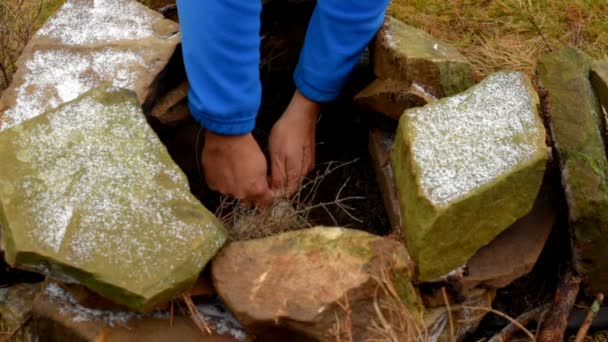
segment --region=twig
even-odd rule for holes
[[[586,317],[577,334],[574,342],[583,342],[592,323],[600,309],[600,307],[603,301],[604,297],[603,293],[599,293],[589,309],[588,313]]]
[[[32,317],[33,316],[29,315],[19,324],[19,326],[12,331],[6,336],[1,339],[0,338],[0,342],[8,342],[31,321]]]
[[[499,316],[509,321],[516,326],[530,337],[530,338],[533,342],[535,339],[534,335],[532,333],[516,320],[509,316],[504,313],[494,309],[485,307],[467,306],[461,306],[459,307],[463,309],[474,310],[480,310],[490,312]]]
[[[564,337],[564,333],[566,329],[569,315],[575,303],[576,297],[579,291],[579,286],[581,281],[580,277],[576,275],[569,269],[560,280],[552,306],[548,314],[541,327],[538,337],[539,342],[563,341]]]
[[[184,294],[182,298],[188,309],[190,313],[192,319],[202,333],[211,335],[212,333],[210,328],[205,319],[195,305],[192,300],[188,295]]]
[[[454,342],[454,326],[452,312],[447,294],[445,287],[441,288],[442,295],[446,308],[448,316],[449,327],[450,329],[449,340],[450,342]]]
[[[525,326],[533,321],[540,321],[541,318],[548,309],[550,305],[546,304],[525,312],[516,318],[516,320],[521,326]],[[503,342],[510,341],[513,337],[520,329],[516,324],[510,323],[497,334],[491,338],[488,342]]]
[[[528,18],[528,19],[537,31],[539,35],[540,35],[550,52],[553,52],[553,50],[550,45],[544,34],[540,28],[536,23],[533,18],[531,14]]]

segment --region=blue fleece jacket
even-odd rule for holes
[[[190,84],[189,101],[192,116],[206,128],[217,133],[229,135],[245,134],[253,130],[261,99],[261,86],[259,76],[260,46],[260,26],[261,0],[177,0],[182,35],[182,46],[187,73]],[[367,45],[381,25],[389,0],[318,0],[309,25],[304,45],[294,75],[296,87],[307,98],[320,102],[332,101],[338,94],[348,76],[358,61]]]

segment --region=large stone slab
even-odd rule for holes
[[[415,82],[432,94],[437,97],[451,96],[465,90],[474,84],[471,65],[463,55],[454,47],[433,37],[425,32],[405,24],[394,18],[387,16],[386,20],[377,35],[372,49],[374,71],[377,77],[383,79],[391,79],[401,81],[407,85]]]
[[[127,342],[132,341],[141,341],[154,342],[171,341],[234,342],[241,341],[246,342],[251,340],[231,314],[225,311],[220,303],[206,303],[196,305],[199,311],[212,331],[211,335],[202,333],[188,315],[188,312],[183,312],[178,304],[174,305],[174,314],[172,319],[170,310],[161,310],[145,315],[119,308],[101,307],[102,298],[93,298],[95,294],[87,293],[83,289],[77,298],[72,291],[68,291],[59,284],[54,282],[48,282],[33,303],[33,331],[38,341],[44,342],[83,341]],[[79,302],[97,302],[97,307],[85,306]]]
[[[134,92],[115,88],[94,89],[57,109],[0,132],[0,219],[6,260],[10,265],[42,272],[69,282],[78,282],[117,302],[139,310],[147,310],[167,300],[193,284],[208,260],[214,256],[226,239],[225,231],[216,218],[190,193],[186,177],[174,163],[159,139],[147,124]]]
[[[17,62],[18,69],[11,84],[0,99],[0,130],[10,127],[74,99],[92,88],[109,84],[135,91],[141,104],[152,100],[155,95],[157,79],[169,61],[180,40],[178,24],[168,20],[134,0],[67,0],[62,6],[39,30],[28,44]]]
[[[561,177],[568,205],[569,220],[572,233],[576,269],[585,276],[586,288],[590,295],[608,290],[608,205],[608,166],[604,138],[604,122],[599,103],[594,94],[589,78],[591,59],[582,52],[574,48],[565,48],[559,51],[543,56],[540,60],[537,70],[540,84],[547,92],[546,107],[549,112],[549,126],[562,173]]]
[[[433,280],[466,263],[478,249],[487,244],[508,227],[531,210],[540,187],[548,157],[548,150],[545,144],[546,133],[538,113],[539,99],[529,79],[520,72],[499,72],[464,93],[432,103],[424,107],[408,110],[401,117],[391,157],[391,162],[398,191],[408,248],[417,267],[419,281]]]
[[[419,317],[420,303],[411,282],[411,264],[404,246],[396,241],[376,236],[365,232],[340,228],[317,227],[310,229],[289,232],[258,240],[230,243],[212,262],[212,276],[218,293],[239,321],[262,341],[276,340],[280,333],[288,333],[291,341],[297,336],[318,341],[336,341],[334,326],[339,323],[343,328],[348,324],[345,306],[350,308],[353,339],[359,341],[364,340],[372,321],[378,320],[374,305],[375,294],[382,296],[383,291],[378,291],[378,282],[374,278],[383,270],[392,278],[399,293],[415,317]]]

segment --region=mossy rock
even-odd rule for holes
[[[589,294],[608,291],[608,214],[608,163],[606,156],[604,129],[604,120],[598,100],[595,95],[589,77],[593,60],[577,48],[568,47],[561,50],[541,57],[537,70],[540,84],[547,92],[547,108],[549,112],[549,126],[561,169],[561,177],[565,192],[572,235],[576,269],[585,276],[586,288]]]
[[[437,101],[424,107],[407,110],[401,117],[391,157],[403,220],[403,229],[408,242],[408,248],[417,267],[418,281],[431,281],[465,264],[477,250],[491,241],[500,233],[531,210],[540,188],[548,157],[545,129],[539,116],[539,99],[528,77],[518,72],[500,72],[490,76],[482,82],[462,94]]]
[[[137,310],[146,311],[171,298],[192,285],[205,265],[225,243],[226,233],[217,219],[190,193],[186,177],[172,160],[166,149],[146,122],[135,93],[117,88],[102,88],[93,90],[57,109],[0,132],[0,221],[6,260],[12,266],[41,272],[62,280],[80,283],[109,299]]]
[[[433,37],[427,33],[406,24],[387,15],[385,22],[378,33],[373,48],[373,60],[374,72],[378,78],[402,81],[406,86],[415,83],[419,85],[436,97],[441,97],[454,95],[463,91],[474,85],[472,67],[468,60],[454,47]]]

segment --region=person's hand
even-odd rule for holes
[[[315,130],[317,118],[320,111],[320,104],[306,98],[296,90],[286,110],[272,128],[269,139],[269,148],[271,163],[271,188],[276,196],[286,195],[291,197],[298,189],[301,178],[313,169],[315,164]]]
[[[272,204],[273,196],[268,184],[267,169],[267,161],[259,146],[251,134],[236,136],[228,136],[220,135],[207,131],[205,137],[205,142],[202,153],[202,160],[204,176],[210,188],[226,195],[230,195],[241,200],[247,205],[254,205],[260,207],[266,207]]]

